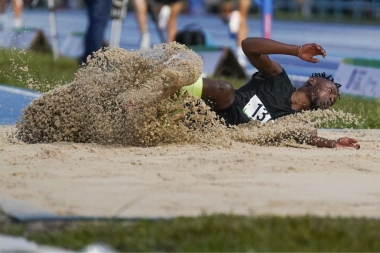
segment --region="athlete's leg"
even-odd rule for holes
[[[22,17],[21,17],[23,9],[23,1],[21,0],[13,0],[13,8],[14,14],[13,23],[13,27],[17,29],[21,28],[22,24]]]
[[[224,81],[219,80],[215,80],[204,78],[199,78],[196,83],[192,84],[193,85],[183,87],[183,90],[185,90],[195,97],[203,99],[210,107],[216,110],[220,110],[228,108],[232,104],[234,100],[235,95],[235,91],[231,84]]]
[[[146,0],[134,0],[134,4],[136,11],[137,20],[139,25],[139,29],[141,37],[140,42],[140,49],[150,48],[150,36],[147,23],[147,11],[148,9]]]
[[[13,0],[12,3],[13,1],[13,5],[14,17],[17,18],[21,18],[22,13],[23,9],[23,1],[21,0]]]
[[[168,38],[168,42],[173,42],[175,39],[177,32],[177,20],[178,16],[182,10],[184,6],[184,2],[182,1],[177,1],[170,6],[171,8],[170,16],[169,17],[167,30]]]
[[[237,43],[237,45],[241,47],[241,42],[246,38],[247,38],[248,33],[247,16],[248,18],[249,9],[251,4],[251,0],[239,0],[238,9],[238,10],[240,13],[240,26],[238,34]]]
[[[88,21],[88,25],[85,36],[84,41],[85,48],[84,49],[84,53],[81,58],[81,63],[87,63],[87,56],[92,55],[92,53],[102,48],[103,44],[104,33],[108,23],[109,18],[112,5],[112,0],[84,0],[87,5]]]
[[[3,31],[1,30],[5,29],[7,21],[7,17],[5,13],[5,7],[6,1],[4,0],[0,0],[0,31]]]
[[[251,0],[239,0],[238,9],[240,16],[240,21],[239,28],[236,40],[237,45],[236,52],[237,58],[239,63],[243,68],[246,67],[248,62],[246,57],[242,49],[241,44],[242,40],[243,40],[248,37],[248,30],[247,19],[251,2]]]
[[[136,10],[136,14],[140,32],[141,34],[147,32],[148,32],[147,19],[147,4],[146,0],[134,0],[134,5]]]
[[[228,18],[232,11],[232,0],[223,0],[220,6],[220,16],[222,20],[226,23],[228,23]]]
[[[6,0],[0,0],[0,14],[4,14],[5,12],[5,10]]]

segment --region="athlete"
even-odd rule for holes
[[[242,48],[250,63],[258,70],[247,84],[236,90],[228,82],[201,78],[194,85],[183,87],[190,93],[199,98],[202,98],[219,116],[223,118],[228,125],[236,125],[249,122],[251,120],[257,120],[264,122],[306,110],[326,109],[332,106],[340,96],[339,90],[340,84],[335,83],[331,76],[327,76],[323,73],[319,74],[314,74],[298,89],[293,87],[286,72],[279,63],[270,59],[268,54],[281,54],[295,56],[305,61],[316,63],[320,61],[314,56],[319,56],[326,57],[326,52],[321,46],[314,43],[299,46],[287,44],[264,38],[247,38],[242,41]],[[341,148],[348,147],[359,149],[360,146],[355,139],[345,137],[334,140],[318,137],[316,131],[309,136],[306,142],[311,145],[319,147],[334,148]]]

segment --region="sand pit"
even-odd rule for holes
[[[292,147],[265,147],[233,142],[230,148],[206,145],[167,145],[147,148],[135,147],[108,146],[62,142],[50,144],[37,144],[9,143],[7,135],[16,129],[9,127],[1,127],[0,150],[0,196],[15,198],[57,214],[72,215],[139,217],[164,217],[218,213],[298,215],[307,214],[341,216],[356,216],[379,217],[380,209],[380,132],[376,130],[368,130],[353,132],[322,131],[323,136],[334,138],[348,135],[357,138],[363,147],[358,151],[353,149],[322,149],[311,147],[296,148]]]
[[[181,87],[194,83],[201,76],[202,64],[201,58],[182,45],[171,43],[158,45],[153,48],[141,51],[129,51],[118,49],[98,52],[97,56],[78,72],[73,83],[57,87],[32,102],[24,111],[16,127],[2,127],[0,134],[0,198],[13,197],[58,214],[69,215],[143,217],[166,217],[217,213],[298,215],[302,214],[360,216],[378,217],[380,206],[379,132],[370,130],[348,133],[329,131],[321,133],[323,137],[336,138],[345,136],[356,137],[362,145],[362,149],[319,149],[301,143],[312,129],[323,127],[326,121],[338,121],[353,125],[357,120],[351,115],[332,110],[316,111],[288,116],[263,125],[254,121],[229,129],[204,102],[180,91]]]

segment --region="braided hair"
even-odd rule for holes
[[[336,83],[334,82],[334,78],[332,78],[332,75],[328,75],[328,77],[325,72],[321,72],[323,73],[314,73],[309,77],[322,77],[330,81],[337,87],[338,91],[338,97],[340,100],[340,88],[342,85],[338,83]]]

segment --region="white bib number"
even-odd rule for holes
[[[270,120],[271,120],[271,116],[259,98],[256,95],[252,97],[248,103],[244,106],[243,111],[251,120],[258,120],[264,123]]]

